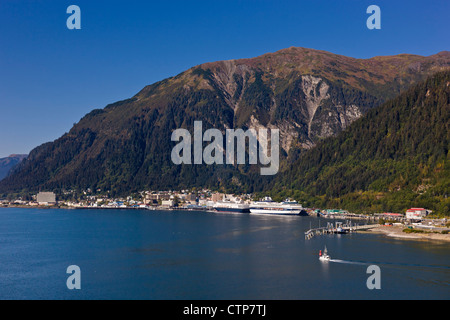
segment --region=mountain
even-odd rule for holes
[[[0,158],[0,180],[4,179],[13,168],[27,157],[27,155],[15,154],[9,156],[4,158]]]
[[[353,123],[343,133],[322,142],[305,154],[284,173],[279,175],[275,183],[269,188],[277,190],[279,197],[294,195],[305,198],[306,195],[316,195],[306,200],[319,207],[343,207],[353,211],[390,212],[402,212],[411,207],[425,207],[444,215],[450,215],[450,115],[450,71],[440,72],[379,107],[371,110],[364,116]]]
[[[192,133],[196,119],[203,121],[203,129],[216,128],[223,131],[227,128],[280,128],[281,167],[283,171],[303,153],[327,137],[336,135],[365,113],[430,75],[450,66],[450,52],[443,52],[427,57],[405,54],[367,59],[356,59],[313,49],[290,48],[255,58],[206,63],[192,68],[176,76],[145,87],[133,97],[92,111],[83,118],[66,134],[54,141],[37,147],[12,175],[0,182],[0,193],[66,188],[99,189],[120,193],[148,189],[176,189],[192,187],[226,188],[230,190],[254,191],[263,187],[270,179],[262,178],[254,165],[173,165],[171,159],[171,150],[177,144],[171,141],[171,133],[178,128],[186,128]]]

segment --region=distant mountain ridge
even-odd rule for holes
[[[4,179],[13,168],[27,157],[27,155],[19,154],[13,154],[9,156],[4,158],[0,158],[0,180]]]
[[[175,144],[170,139],[172,131],[179,128],[186,128],[192,132],[196,120],[203,121],[203,129],[216,128],[223,131],[227,128],[275,128],[280,129],[281,169],[285,170],[304,152],[325,138],[336,135],[364,114],[430,75],[450,67],[450,52],[446,51],[427,57],[406,54],[368,59],[357,59],[317,50],[302,48],[289,48],[255,58],[206,63],[192,68],[178,75],[145,87],[132,98],[111,104],[102,109],[94,110],[81,119],[69,132],[53,142],[42,145],[33,150],[26,161],[20,164],[11,176],[0,182],[0,193],[18,192],[23,190],[88,188],[110,190],[119,193],[148,189],[179,189],[193,187],[222,188],[252,192],[266,185],[253,166],[245,165],[236,166],[172,165],[170,154]]]

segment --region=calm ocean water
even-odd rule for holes
[[[248,299],[288,300],[297,299],[450,299],[450,243],[396,240],[373,234],[328,235],[305,240],[304,233],[309,227],[319,225],[319,218],[307,217],[279,217],[199,212],[168,212],[129,210],[73,210],[0,208],[0,299],[152,299],[163,300],[186,299],[190,300],[205,299],[235,300]],[[370,264],[377,264],[381,270],[381,290],[369,290],[365,284],[369,276],[366,272]],[[71,264],[81,268],[81,290],[67,290],[66,281],[70,275],[65,272]],[[326,246],[335,262],[323,263],[318,260],[318,252]],[[321,220],[321,226],[326,225],[326,220]]]

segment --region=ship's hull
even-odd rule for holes
[[[248,213],[250,212],[249,208],[241,208],[223,207],[215,207],[214,209],[219,212],[224,212],[241,213]]]
[[[250,208],[250,213],[255,214],[259,214],[280,215],[288,215],[295,216],[302,215],[306,215],[306,211],[299,209],[290,209],[266,208]]]

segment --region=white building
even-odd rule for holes
[[[175,205],[175,201],[173,200],[162,200],[161,206],[162,205],[164,207],[173,207]]]
[[[420,221],[427,216],[430,212],[430,211],[423,208],[411,208],[406,211],[406,219],[410,220],[419,221]]]
[[[39,205],[55,205],[56,203],[56,195],[52,192],[41,192],[37,194],[36,201],[37,201]]]

